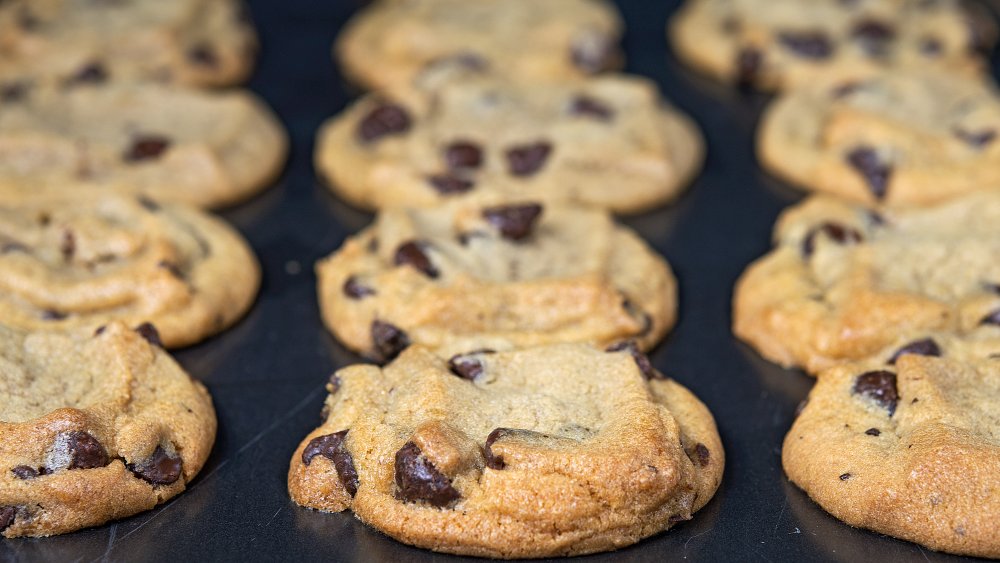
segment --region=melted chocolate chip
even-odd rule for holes
[[[27,96],[29,89],[29,85],[24,82],[15,82],[1,85],[0,86],[0,101],[7,103],[14,103],[22,100]]]
[[[159,135],[152,134],[148,135],[142,135],[134,138],[131,145],[125,152],[122,157],[125,162],[139,162],[143,161],[154,160],[160,157],[167,151],[171,144],[170,138]]]
[[[1000,309],[996,309],[986,316],[980,321],[980,325],[996,325],[1000,326]]]
[[[507,428],[495,428],[487,437],[484,447],[483,453],[486,466],[492,469],[498,470],[502,470],[506,468],[506,464],[501,456],[493,454],[492,449],[492,445],[498,440],[504,437],[518,432],[518,430]]]
[[[65,319],[68,315],[63,312],[51,309],[46,309],[41,314],[41,319],[48,321],[56,321]]]
[[[637,365],[641,373],[647,380],[658,379],[665,379],[652,365],[647,355],[641,351],[635,341],[629,340],[620,342],[606,348],[606,352],[616,353],[614,352],[628,351]]]
[[[345,282],[342,289],[344,294],[350,298],[355,300],[359,300],[369,296],[375,295],[376,291],[372,288],[361,283],[357,276],[350,276]]]
[[[429,257],[425,252],[426,244],[418,241],[410,241],[402,244],[398,247],[394,256],[394,265],[399,266],[408,265],[418,270],[430,278],[435,279],[440,275],[439,270],[434,266]]]
[[[806,31],[804,32],[783,32],[778,34],[778,41],[784,46],[802,58],[812,59],[816,60],[829,58],[833,52],[833,46],[826,34],[818,31]]]
[[[901,356],[907,354],[912,354],[924,356],[940,357],[943,353],[937,343],[932,338],[928,338],[912,342],[902,347],[894,353],[887,363],[893,366]]]
[[[512,147],[506,151],[506,157],[508,164],[509,171],[513,176],[523,177],[533,175],[542,169],[546,163],[552,151],[552,145],[544,141],[522,145]]]
[[[869,19],[861,21],[855,24],[851,31],[851,36],[858,41],[863,50],[871,56],[876,57],[884,56],[888,43],[895,38],[895,29],[890,25],[884,22]]]
[[[610,121],[614,115],[613,109],[607,104],[595,98],[581,94],[576,96],[571,102],[569,108],[569,113],[572,115],[592,118],[601,121]]]
[[[44,468],[41,470],[25,465],[21,465],[14,467],[11,471],[18,479],[25,480],[33,479],[44,473]]]
[[[839,476],[839,478],[841,481],[845,481],[851,478],[851,473],[844,473]]]
[[[483,161],[483,155],[482,150],[478,144],[468,141],[457,141],[450,144],[445,148],[444,153],[445,162],[449,169],[454,170],[467,170],[476,169],[480,167]]]
[[[407,334],[397,327],[389,323],[376,320],[372,322],[371,333],[374,346],[375,359],[380,362],[387,362],[393,360],[404,350],[408,347],[411,343]]]
[[[88,469],[106,466],[109,462],[107,452],[97,439],[86,431],[74,431],[65,435],[67,448],[71,459],[68,469]]]
[[[460,494],[452,485],[449,479],[440,473],[429,460],[424,457],[419,447],[412,442],[408,442],[395,454],[395,482],[397,486],[396,497],[402,500],[412,502],[423,501],[438,507],[446,507],[461,498]]]
[[[344,440],[349,430],[343,430],[335,433],[316,437],[309,442],[303,451],[302,456],[303,463],[308,466],[316,456],[322,456],[328,459],[333,463],[339,478],[345,489],[352,497],[356,495],[359,484],[359,478],[350,453],[344,445]]]
[[[846,155],[847,162],[863,176],[872,194],[879,200],[884,199],[893,167],[887,163],[882,162],[877,152],[871,147],[863,146],[854,149]]]
[[[471,180],[455,176],[451,174],[440,174],[428,177],[428,183],[439,193],[443,195],[449,195],[465,193],[473,189],[475,183]]]
[[[179,456],[170,456],[161,446],[157,446],[150,458],[138,464],[128,464],[128,469],[139,478],[154,485],[168,485],[174,483],[181,477],[183,461]]]
[[[742,89],[750,89],[756,84],[762,68],[764,60],[764,55],[759,49],[752,47],[744,47],[737,52],[736,65],[736,82],[738,87]]]
[[[361,141],[366,143],[378,140],[386,136],[403,133],[409,130],[411,126],[411,120],[407,111],[401,106],[390,103],[382,103],[371,110],[360,122],[357,130],[357,134]]]
[[[2,506],[0,509],[0,532],[4,531],[14,523],[16,516],[16,508],[9,506]]]
[[[108,74],[104,66],[100,62],[95,62],[84,66],[77,73],[70,77],[65,82],[65,86],[72,86],[90,84],[100,84],[108,80]]]
[[[692,447],[687,449],[686,453],[691,461],[699,466],[704,467],[708,465],[710,461],[710,452],[706,446],[699,442]]]
[[[860,243],[863,239],[862,235],[855,229],[831,222],[826,222],[811,229],[803,240],[802,247],[802,253],[804,257],[809,257],[815,252],[816,238],[821,234],[825,235],[838,244],[845,245]]]
[[[864,432],[866,433],[864,434],[871,436],[877,437],[880,436],[881,432],[879,429],[875,428],[870,428]]]
[[[463,354],[456,355],[449,359],[448,363],[449,369],[453,374],[468,380],[474,380],[480,376],[484,371],[484,367],[481,361],[474,356],[482,354],[491,354],[495,351],[487,349],[483,349]]]
[[[157,347],[163,348],[163,344],[158,331],[154,325],[146,321],[133,329],[150,344]]]
[[[482,213],[483,218],[491,225],[498,230],[502,237],[515,242],[524,240],[532,235],[537,222],[543,211],[542,205],[536,204],[522,204],[485,208]]]
[[[216,68],[219,63],[218,55],[210,43],[199,43],[190,49],[187,54],[189,60],[198,65],[209,68]]]
[[[995,129],[984,129],[980,131],[972,132],[959,128],[955,128],[952,133],[959,139],[976,148],[982,148],[990,144],[996,139],[997,133]]]
[[[571,49],[571,60],[576,67],[588,74],[594,74],[609,69],[614,58],[614,47],[610,39],[602,33],[594,31],[589,32],[579,35],[573,43]]]
[[[894,413],[899,399],[896,383],[896,374],[883,370],[864,373],[858,376],[852,389],[853,393],[869,398],[882,407],[888,410],[891,417]]]

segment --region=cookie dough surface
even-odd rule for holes
[[[555,79],[588,75],[621,66],[622,58],[618,44],[623,25],[612,4],[603,0],[479,0],[472,2],[461,0],[381,0],[360,11],[342,31],[335,46],[335,55],[347,76],[364,87],[375,89],[410,85],[416,76],[442,62],[458,61],[491,71],[512,80]]]
[[[52,88],[28,86],[6,103],[0,103],[0,201],[72,192],[87,187],[149,196],[158,200],[183,202],[205,207],[218,207],[242,201],[268,186],[281,170],[287,151],[287,137],[279,121],[260,99],[246,92],[207,92],[153,84],[99,82]]]
[[[700,71],[727,82],[767,90],[780,90],[807,85],[829,76],[856,77],[870,76],[889,69],[930,67],[967,74],[980,74],[987,66],[982,55],[993,47],[997,35],[996,22],[987,10],[956,0],[872,0],[854,1],[832,0],[688,0],[670,22],[669,37],[678,58]]]
[[[215,438],[216,420],[210,397],[202,385],[191,379],[154,341],[156,330],[147,324],[136,331],[116,321],[96,335],[70,335],[51,332],[27,333],[0,326],[0,531],[4,537],[45,536],[70,532],[143,512],[181,493],[205,463]]]
[[[783,464],[788,477],[830,513],[849,524],[922,544],[932,549],[965,555],[1000,558],[1000,471],[1000,371],[999,346],[971,348],[937,335],[938,355],[902,354],[892,366],[880,361],[840,365],[822,373],[804,408],[784,441]]]
[[[505,205],[463,203],[425,209],[387,209],[378,216],[374,225],[348,240],[343,247],[317,265],[320,304],[325,324],[346,346],[379,361],[390,359],[411,343],[433,348],[446,355],[484,347],[499,349],[562,342],[591,342],[602,345],[633,337],[645,350],[660,340],[676,319],[676,283],[668,264],[631,231],[615,224],[609,215],[597,210],[525,203]]]
[[[241,236],[224,222],[205,213],[185,206],[159,204],[147,199],[92,194],[88,197],[64,198],[18,204],[0,204],[0,318],[7,325],[33,331],[52,330],[90,333],[111,321],[120,320],[134,326],[149,322],[157,327],[163,343],[170,348],[193,344],[234,324],[252,305],[260,283],[260,270],[256,258]]]
[[[294,454],[289,473],[289,491],[297,504],[325,511],[351,510],[363,521],[405,543],[449,553],[506,558],[574,555],[622,548],[688,519],[712,497],[722,477],[724,454],[711,414],[687,389],[653,371],[643,355],[627,348],[609,353],[580,343],[508,352],[467,354],[449,361],[415,345],[386,368],[362,365],[341,369],[331,381],[326,423],[308,435]]]
[[[862,202],[879,202],[887,205],[931,204],[977,190],[996,189],[1000,186],[1000,97],[992,82],[924,69],[917,71],[898,71],[863,80],[820,83],[784,94],[769,108],[763,119],[758,141],[759,159],[765,168],[807,190],[823,192]]]
[[[787,367],[798,366],[814,373],[843,361],[863,359],[895,343],[910,340],[915,333],[936,330],[964,336],[980,333],[997,334],[1000,329],[1000,265],[995,259],[1000,253],[1000,192],[980,192],[934,207],[877,211],[820,195],[786,211],[779,219],[774,233],[775,249],[748,267],[736,286],[734,301],[734,333],[757,349],[766,358]]]

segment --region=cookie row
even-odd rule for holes
[[[322,425],[307,436],[293,455],[287,483],[294,502],[332,513],[350,509],[361,520],[403,542],[448,553],[507,558],[584,554],[624,547],[687,520],[713,496],[721,478],[725,456],[711,414],[692,394],[654,369],[642,351],[653,347],[676,322],[676,281],[667,263],[632,231],[615,223],[609,212],[636,212],[674,199],[699,168],[704,150],[699,132],[690,120],[665,104],[650,81],[622,75],[584,76],[617,65],[620,22],[608,4],[589,0],[491,0],[473,3],[448,0],[378,1],[358,14],[342,32],[335,49],[346,75],[375,90],[326,123],[318,136],[315,168],[335,193],[354,205],[379,211],[374,223],[316,266],[324,324],[348,347],[386,366],[345,367],[330,378]]]

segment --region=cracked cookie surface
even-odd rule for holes
[[[361,520],[403,542],[448,553],[509,558],[584,554],[621,548],[687,520],[712,497],[721,479],[725,456],[710,412],[688,390],[649,368],[647,359],[630,346],[618,346],[611,353],[579,343],[507,352],[471,352],[448,361],[416,345],[383,369],[365,364],[340,370],[330,382],[326,422],[307,436],[292,457],[288,487],[295,503],[324,511],[352,510]]]
[[[98,525],[147,510],[181,493],[205,463],[215,438],[216,420],[210,396],[203,386],[189,377],[155,342],[155,329],[145,324],[135,331],[116,321],[94,336],[50,332],[28,333],[0,326],[0,502],[0,531],[4,537],[49,536]]]

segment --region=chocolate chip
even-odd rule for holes
[[[25,465],[20,465],[13,468],[12,472],[18,479],[25,480],[33,479],[44,473],[38,469]]]
[[[361,141],[366,143],[381,139],[386,136],[403,133],[409,130],[411,126],[411,122],[409,114],[402,106],[386,102],[376,106],[358,124],[357,134]]]
[[[783,32],[778,34],[778,41],[784,46],[801,57],[814,60],[825,59],[831,56],[833,52],[833,46],[826,34],[819,31],[805,31],[803,32]]]
[[[483,218],[491,225],[498,230],[502,237],[515,242],[524,240],[532,234],[537,222],[543,211],[542,205],[536,204],[521,204],[486,208],[482,212]]]
[[[428,181],[433,188],[442,195],[449,195],[465,193],[471,190],[475,185],[473,181],[455,176],[451,174],[440,174],[428,177]]]
[[[980,321],[980,325],[1000,325],[1000,309],[996,309],[986,316]]]
[[[576,96],[571,102],[569,108],[570,114],[576,116],[590,117],[600,121],[610,121],[614,115],[613,109],[607,104],[595,98],[581,94]]]
[[[105,82],[108,78],[108,74],[104,66],[98,62],[94,62],[84,66],[75,74],[67,79],[64,83],[67,86],[71,86],[89,84],[97,84]]]
[[[344,445],[344,440],[349,430],[343,430],[336,433],[320,436],[313,439],[308,443],[302,454],[302,462],[308,466],[316,456],[322,456],[328,459],[333,463],[339,478],[345,489],[352,497],[356,495],[359,484],[359,478],[350,453]]]
[[[487,437],[483,450],[485,463],[487,467],[496,470],[505,470],[506,464],[500,456],[493,454],[491,447],[498,440],[508,435],[518,432],[517,430],[506,428],[495,428]]]
[[[851,36],[858,41],[863,50],[870,55],[875,57],[884,56],[888,43],[894,39],[896,34],[894,28],[887,23],[876,20],[862,20],[854,25],[851,31]]]
[[[387,362],[393,360],[404,350],[408,347],[411,343],[407,334],[397,327],[389,323],[376,320],[372,322],[371,333],[374,346],[375,360],[382,362]]]
[[[155,201],[146,196],[139,196],[137,199],[138,203],[145,209],[150,212],[157,212],[161,210],[161,206]]]
[[[881,432],[879,429],[875,428],[869,428],[869,429],[865,431],[865,434],[870,436],[874,436],[876,437],[880,436]]]
[[[461,377],[468,380],[474,380],[480,376],[484,371],[484,367],[481,361],[474,356],[482,354],[491,354],[495,351],[487,349],[481,349],[469,353],[456,355],[449,359],[448,364],[450,371],[457,376]]]
[[[844,473],[839,476],[839,478],[841,481],[845,481],[851,478],[851,473]]]
[[[0,532],[2,532],[8,528],[14,523],[16,515],[16,508],[9,506],[0,507]]]
[[[750,89],[757,83],[764,60],[764,55],[759,49],[752,47],[744,47],[737,52],[736,65],[736,82],[738,87],[742,89]]]
[[[171,143],[170,139],[159,135],[151,134],[149,135],[142,135],[134,138],[130,146],[123,155],[123,160],[127,162],[138,162],[157,159],[170,147]]]
[[[872,147],[863,146],[854,149],[846,155],[847,162],[863,176],[870,190],[878,200],[884,199],[893,167],[887,163],[882,162],[876,151]]]
[[[70,262],[75,254],[76,246],[75,234],[72,230],[66,229],[63,233],[62,239],[60,245],[60,251],[65,261]]]
[[[957,128],[952,131],[954,135],[961,140],[976,148],[982,148],[991,143],[995,140],[997,133],[995,129],[986,129],[975,132],[971,132],[961,128]]]
[[[63,312],[51,309],[47,309],[41,312],[41,319],[48,321],[56,321],[65,319],[68,315]]]
[[[899,399],[896,383],[896,374],[882,370],[864,373],[858,376],[852,389],[853,393],[858,394],[873,400],[882,407],[888,410],[891,417],[894,413]]]
[[[29,89],[29,85],[24,82],[12,82],[0,86],[0,101],[7,103],[14,103],[22,100],[27,96]]]
[[[190,49],[187,54],[190,61],[198,65],[210,68],[216,68],[219,63],[218,55],[210,43],[199,43]]]
[[[158,331],[154,325],[146,321],[133,329],[150,344],[157,347],[163,348],[163,344]]]
[[[342,289],[344,294],[350,298],[355,300],[359,300],[369,296],[375,295],[376,291],[372,288],[361,283],[357,276],[350,276],[345,282]]]
[[[109,462],[107,452],[97,439],[86,431],[74,431],[65,435],[66,445],[71,459],[68,469],[88,469],[106,466]]]
[[[510,173],[515,176],[522,177],[533,175],[543,168],[551,153],[553,148],[551,144],[543,141],[533,143],[515,146],[512,147],[506,151],[506,157]]]
[[[571,47],[571,60],[576,67],[588,74],[593,74],[609,69],[614,58],[614,47],[610,38],[600,32],[590,30],[577,36]]]
[[[691,461],[702,467],[704,467],[708,465],[710,461],[710,452],[706,446],[699,442],[692,447],[687,449],[686,453]]]
[[[887,363],[893,366],[901,356],[907,354],[912,354],[924,356],[939,357],[942,355],[942,351],[933,339],[929,338],[925,339],[919,340],[910,343],[902,347],[894,353]]]
[[[456,170],[476,169],[480,167],[483,160],[482,150],[478,144],[468,141],[454,141],[445,148],[444,153],[445,162],[449,169]]]
[[[409,241],[402,244],[398,247],[394,256],[394,265],[399,266],[408,265],[418,270],[430,278],[435,279],[441,275],[439,271],[433,264],[425,251],[426,243],[415,241]]]
[[[411,502],[424,501],[434,506],[445,507],[461,498],[460,494],[452,485],[449,479],[440,473],[429,460],[424,457],[419,447],[412,442],[407,442],[395,455],[395,482],[397,486],[396,497],[402,500]]]
[[[641,351],[635,341],[629,340],[620,342],[606,348],[606,352],[616,353],[614,352],[628,351],[633,358],[641,373],[647,380],[658,379],[665,379],[652,365],[647,355]]]
[[[154,485],[168,485],[174,483],[181,477],[183,461],[180,456],[171,456],[161,446],[157,446],[150,458],[138,464],[128,464],[128,469],[139,478]]]
[[[807,258],[815,252],[816,238],[821,234],[825,235],[838,244],[845,245],[860,243],[863,239],[862,235],[856,230],[837,223],[827,222],[811,229],[803,240],[802,245],[802,255]]]

